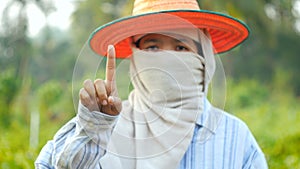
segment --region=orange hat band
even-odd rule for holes
[[[207,11],[183,10],[176,10],[174,11],[158,12],[124,18],[109,23],[101,27],[92,34],[89,41],[92,49],[98,54],[102,56],[105,56],[108,45],[112,44],[115,45],[117,56],[119,58],[126,58],[130,56],[132,52],[130,47],[131,37],[136,35],[164,31],[166,30],[190,28],[205,29],[209,32],[214,47],[215,53],[221,53],[230,50],[245,40],[249,34],[249,29],[244,23],[229,16],[218,13]]]

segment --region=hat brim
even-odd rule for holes
[[[111,22],[100,27],[92,33],[89,39],[89,44],[94,52],[101,56],[105,56],[108,45],[114,45],[116,50],[116,58],[126,58],[130,56],[132,52],[130,47],[131,37],[135,35],[161,31],[166,30],[180,28],[188,28],[192,24],[195,28],[206,29],[210,34],[214,48],[215,53],[223,53],[235,47],[248,38],[250,31],[247,25],[241,21],[227,15],[215,12],[204,10],[174,10],[172,11],[165,11],[150,13],[122,18]]]

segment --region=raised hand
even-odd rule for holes
[[[121,100],[118,96],[118,92],[117,89],[115,76],[116,64],[116,56],[115,49],[113,45],[109,45],[108,47],[107,56],[106,71],[106,75],[105,80],[100,79],[96,79],[93,83],[90,79],[85,80],[82,88],[79,93],[81,103],[89,109],[89,111],[99,111],[106,114],[111,115],[118,115],[122,109],[122,105]]]

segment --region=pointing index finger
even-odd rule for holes
[[[107,54],[106,71],[106,81],[109,85],[107,86],[111,87],[112,90],[115,86],[115,75],[116,69],[115,71],[116,67],[116,54],[115,49],[113,45],[109,45],[108,47]]]

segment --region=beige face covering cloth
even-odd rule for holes
[[[129,96],[128,102],[124,103],[122,112],[109,142],[105,156],[101,160],[101,165],[103,169],[109,169],[113,168],[118,169],[173,169],[177,168],[185,152],[190,144],[193,134],[196,119],[203,112],[204,95],[203,91],[204,69],[204,58],[196,54],[189,52],[161,51],[155,52],[150,52],[134,49],[130,67],[130,73],[131,79],[134,89]]]

